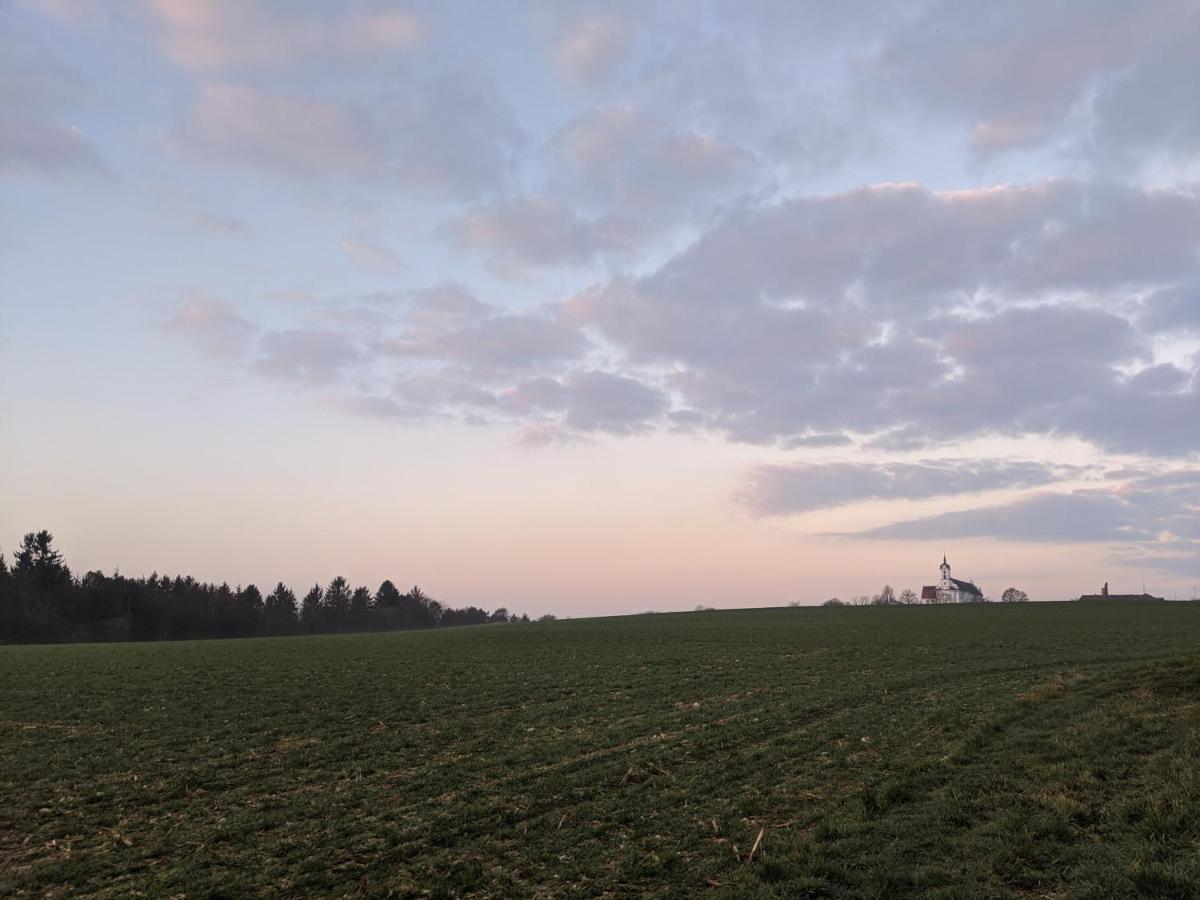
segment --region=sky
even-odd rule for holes
[[[47,527],[76,571],[170,572],[235,583],[413,582],[444,603],[573,616],[806,603],[934,583],[942,555],[993,598],[1012,585],[1043,601],[1110,589],[1191,598],[1200,578],[1200,3],[1193,0],[617,2],[306,2],[302,0],[0,0],[0,545],[10,554],[24,532]]]

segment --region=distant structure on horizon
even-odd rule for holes
[[[1156,597],[1147,593],[1137,594],[1110,594],[1107,581],[1099,594],[1088,594],[1082,595],[1078,598],[1080,602],[1099,601],[1154,602],[1166,602],[1164,597]]]
[[[951,567],[944,555],[943,562],[939,568],[940,578],[938,585],[924,586],[922,590],[921,599],[926,602],[949,603],[970,603],[983,601],[983,593],[973,582],[956,579],[951,577]]]

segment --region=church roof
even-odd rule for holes
[[[972,593],[977,595],[982,596],[982,592],[977,586],[972,583],[953,578],[949,579],[955,587],[960,590],[968,593]]]

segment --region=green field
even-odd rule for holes
[[[1195,897],[1200,887],[1200,604],[1138,606],[1027,604],[713,612],[405,633],[161,644],[0,647],[0,895],[238,897],[271,894],[399,896],[687,896]]]

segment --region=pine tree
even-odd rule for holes
[[[280,581],[265,601],[265,618],[266,630],[268,634],[288,634],[295,631],[297,623],[297,602],[295,594]]]
[[[333,630],[344,630],[348,624],[351,593],[346,579],[342,576],[336,576],[325,590],[324,606],[329,617],[329,623]]]
[[[323,629],[325,617],[324,596],[322,588],[315,583],[303,599],[300,614],[300,619],[303,630],[312,633]]]

